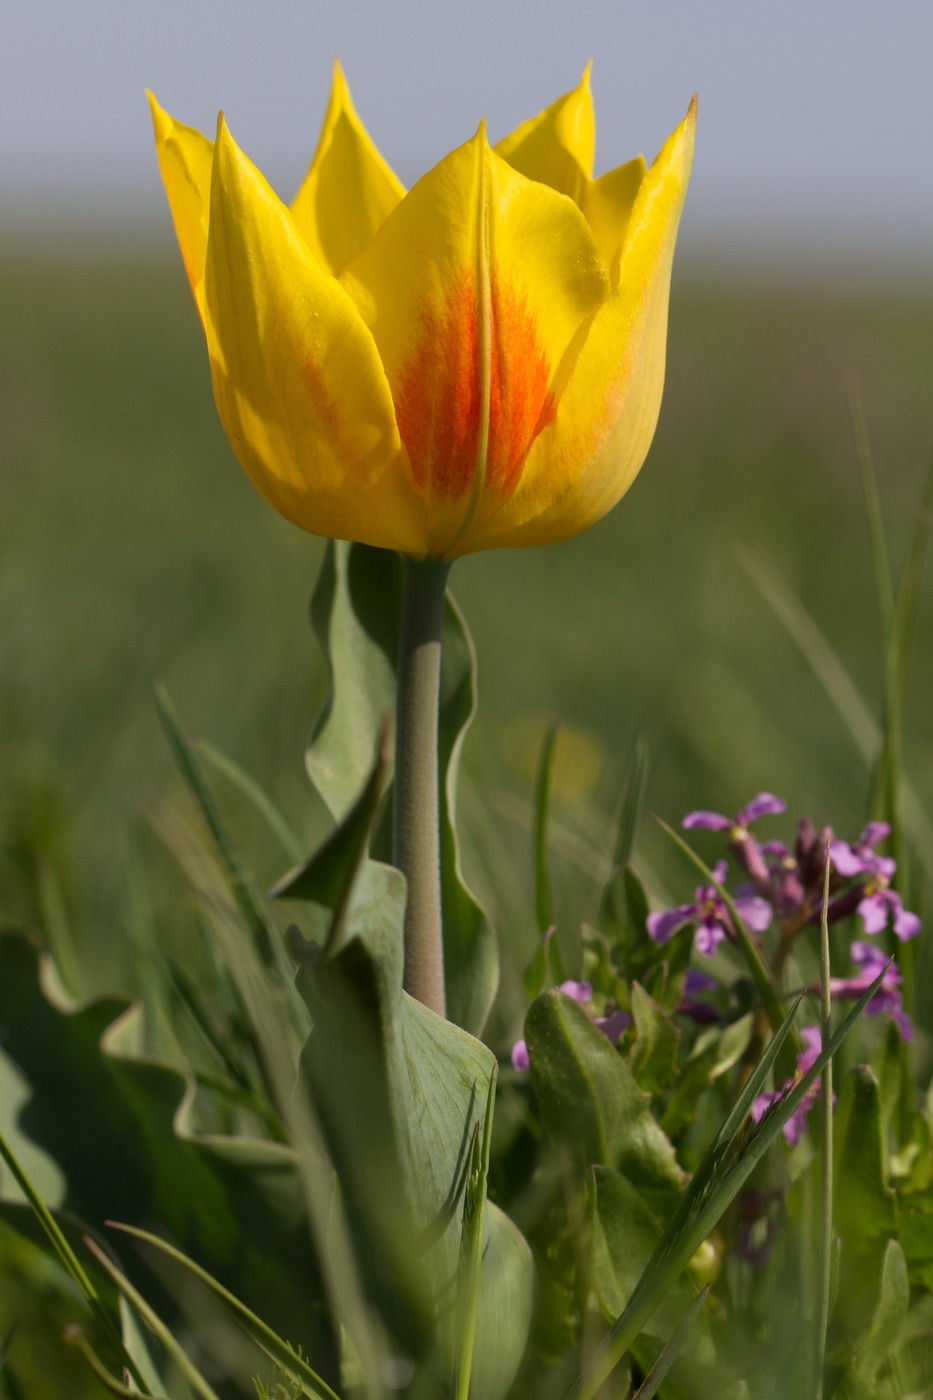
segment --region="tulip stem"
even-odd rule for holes
[[[446,1013],[441,896],[438,749],[438,727],[441,643],[449,562],[433,558],[417,561],[405,556],[403,599],[398,660],[393,825],[393,861],[406,877],[408,889],[405,923],[404,986],[408,993],[443,1017]]]

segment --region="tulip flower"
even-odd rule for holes
[[[606,515],[632,482],[648,452],[663,387],[668,296],[675,237],[692,159],[695,103],[648,170],[641,157],[593,180],[594,123],[588,79],[491,149],[483,126],[406,192],[363,129],[338,65],[323,128],[310,168],[290,207],[283,204],[219,120],[215,142],[173,120],[150,96],[159,164],[189,281],[206,337],[216,406],[235,453],[259,492],[286,518],[313,534],[396,550],[406,558],[399,653],[393,824],[394,861],[406,876],[405,989],[444,1015],[437,793],[437,722],[440,648],[447,571],[452,559],[485,548],[546,543],[572,536]]]
[[[449,560],[484,548],[545,543],[574,535],[607,514],[631,484],[651,444],[661,400],[672,254],[693,151],[694,105],[647,171],[641,157],[592,180],[594,124],[588,79],[491,149],[482,126],[406,193],[363,129],[338,66],[321,136],[307,175],[290,207],[282,203],[219,119],[215,143],[173,119],[150,97],[159,163],[186,271],[205,331],[217,408],[235,453],[258,490],[282,514],[308,532]]]

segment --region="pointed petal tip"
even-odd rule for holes
[[[163,140],[167,137],[172,120],[168,113],[162,108],[152,91],[146,87],[145,91],[155,135],[157,142]]]
[[[331,102],[335,102],[344,107],[352,104],[348,83],[339,57],[335,57],[333,61],[332,73]]]
[[[578,87],[583,91],[587,91],[590,87],[591,72],[593,64],[593,59],[589,58],[585,64]]]

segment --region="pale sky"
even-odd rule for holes
[[[386,157],[407,183],[469,136],[484,115],[494,140],[573,85],[590,57],[597,118],[597,173],[642,151],[650,160],[697,90],[701,96],[696,159],[681,241],[682,255],[757,263],[803,255],[830,267],[852,262],[933,283],[933,0],[563,0],[476,0],[458,5],[422,0],[253,0],[6,0],[0,51],[0,241],[24,236],[63,241],[77,219],[90,239],[101,225],[115,242],[137,228],[158,245],[168,233],[143,91],[149,85],[171,114],[212,134],[218,108],[223,107],[234,135],[285,199],[291,197],[310,157],[325,104],[333,57],[340,56],[359,112]]]

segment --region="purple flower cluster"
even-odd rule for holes
[[[593,1022],[597,1028],[601,1030],[612,1044],[616,1044],[624,1031],[632,1024],[630,1015],[620,1008],[607,1015],[593,1017]],[[558,990],[582,1006],[587,1006],[593,999],[593,986],[587,981],[566,980],[558,986]],[[510,1057],[513,1068],[518,1071],[527,1071],[531,1065],[527,1045],[524,1039],[520,1039],[513,1044]]]
[[[890,886],[897,867],[893,858],[879,854],[875,848],[891,834],[887,823],[871,821],[853,844],[835,838],[830,827],[819,831],[807,817],[798,823],[792,848],[776,840],[760,842],[748,828],[764,817],[784,814],[787,803],[770,793],[760,793],[733,817],[706,810],[692,812],[683,819],[684,829],[703,829],[727,834],[730,853],[747,879],[732,895],[732,906],[753,937],[764,933],[776,923],[781,940],[774,964],[778,973],[794,940],[806,927],[817,925],[821,918],[828,849],[830,865],[828,920],[833,924],[857,914],[868,936],[884,932],[889,924],[898,940],[906,941],[918,935],[921,925],[917,915],[904,908],[900,895]],[[719,860],[712,872],[715,885],[697,888],[692,902],[647,916],[647,932],[656,943],[665,943],[686,924],[694,925],[694,947],[708,957],[725,941],[737,941],[729,908],[719,892],[727,878],[727,861]],[[887,965],[882,986],[867,1008],[869,1014],[891,1014],[905,1039],[912,1037],[911,1023],[903,1010],[897,965],[873,945],[857,941],[850,949],[856,971],[848,977],[831,979],[832,996],[858,998]],[[686,996],[681,1011],[692,1015],[691,998]]]

